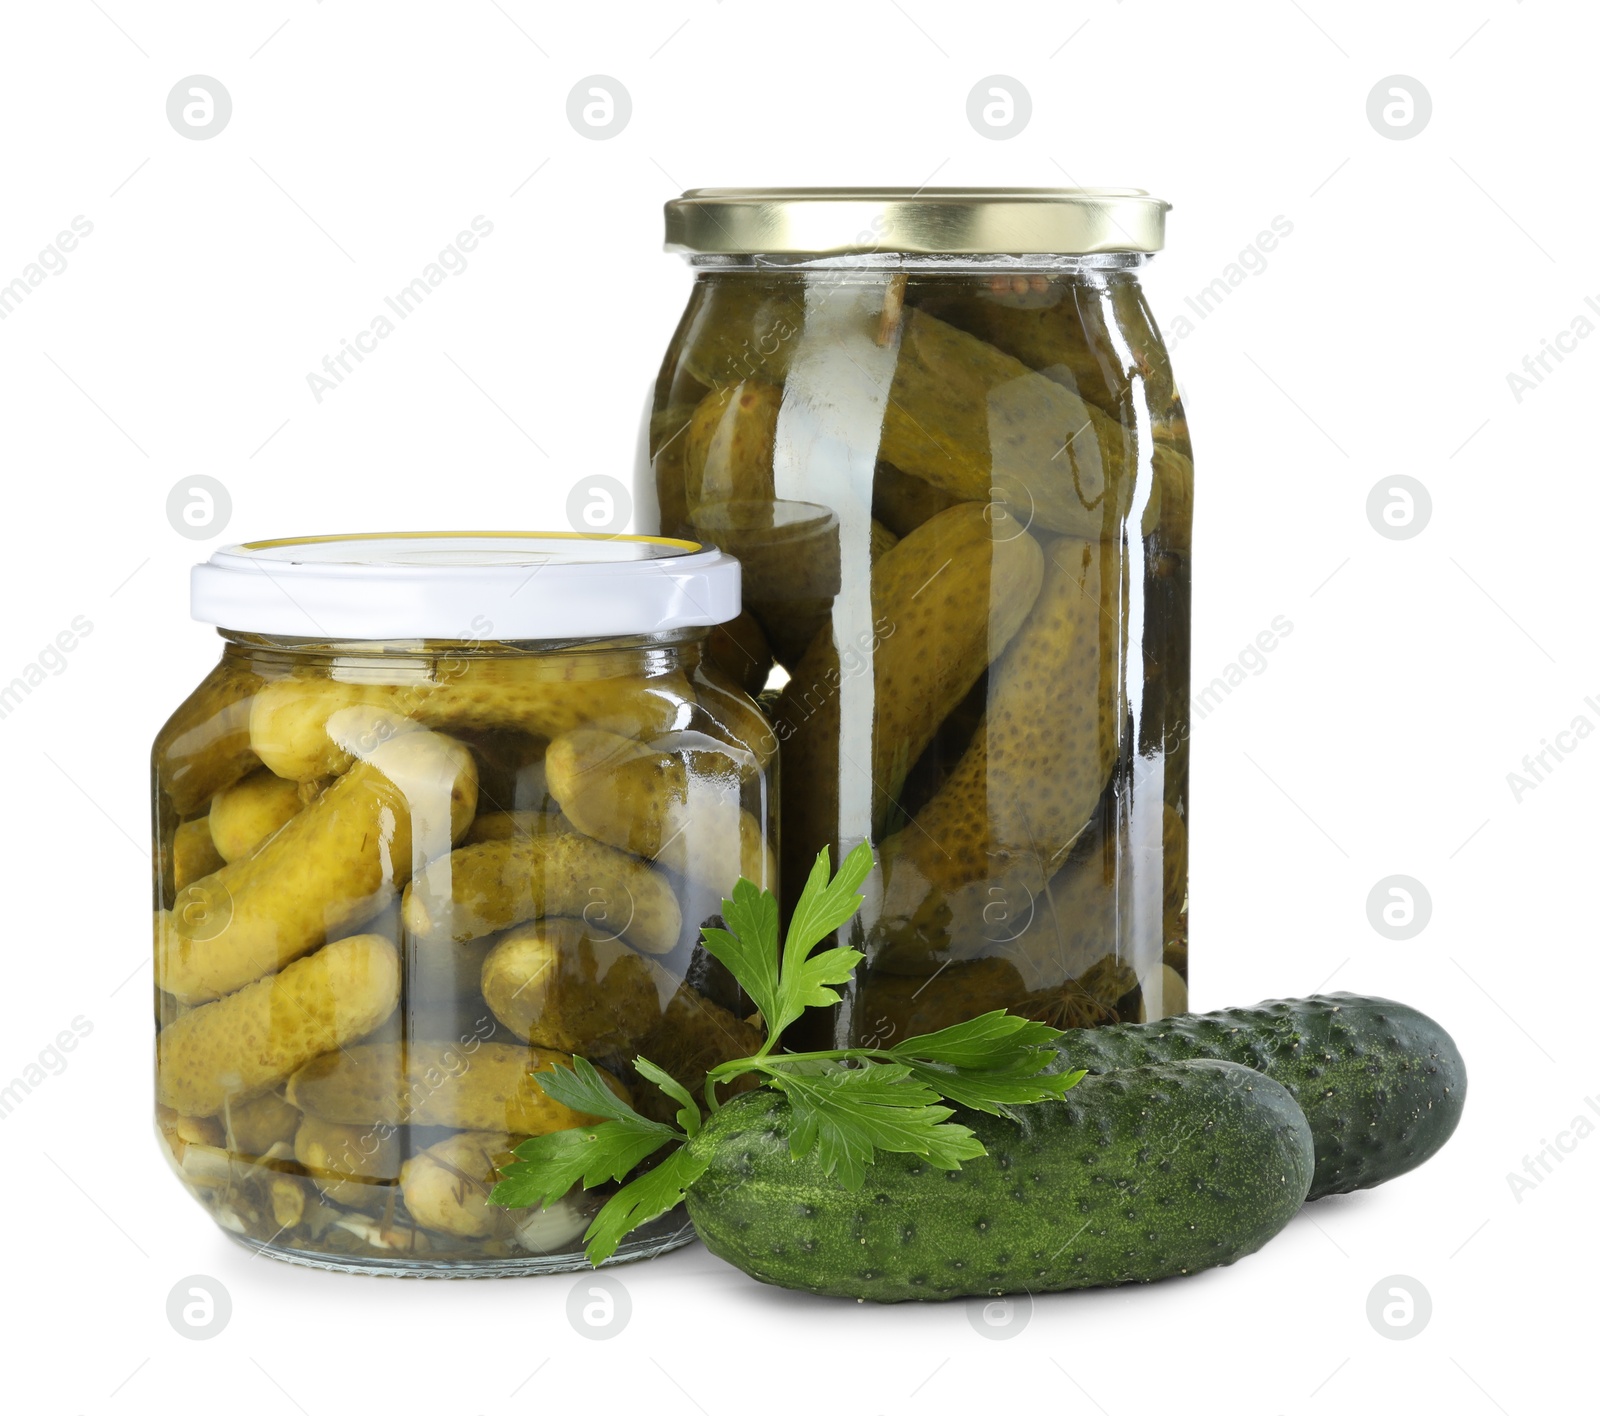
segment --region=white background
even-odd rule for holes
[[[1547,3],[987,3],[668,0],[650,5],[200,3],[5,5],[0,284],[18,275],[79,214],[94,232],[0,324],[0,443],[8,517],[0,680],[10,680],[79,614],[93,631],[0,726],[7,796],[9,1008],[0,1080],[16,1075],[80,1014],[93,1033],[0,1124],[8,1300],[5,1387],[22,1408],[55,1411],[823,1411],[885,1413],[1027,1406],[1059,1412],[1400,1410],[1526,1414],[1589,1402],[1600,1138],[1586,1139],[1519,1202],[1506,1178],[1600,1093],[1589,1036],[1597,989],[1593,871],[1600,740],[1588,738],[1518,802],[1506,774],[1600,697],[1593,641],[1596,338],[1584,341],[1518,402],[1506,377],[1597,298],[1593,7]],[[312,531],[561,524],[567,489],[585,471],[630,475],[640,404],[689,286],[685,269],[660,251],[662,201],[686,185],[899,183],[1142,184],[1176,204],[1147,287],[1164,326],[1278,215],[1293,233],[1175,348],[1198,456],[1194,673],[1206,682],[1281,614],[1294,630],[1194,732],[1193,1001],[1204,1008],[1335,986],[1404,998],[1446,1022],[1470,1059],[1472,1094],[1456,1140],[1426,1168],[1379,1191],[1314,1205],[1257,1257],[1183,1282],[1044,1298],[1008,1341],[980,1336],[963,1305],[862,1308],[763,1289],[697,1248],[617,1272],[633,1303],[627,1329],[599,1344],[567,1323],[568,1278],[452,1285],[332,1277],[253,1258],[229,1244],[163,1168],[150,1126],[146,748],[218,647],[187,615],[186,566],[224,541]],[[480,213],[494,232],[427,304],[319,404],[305,378]],[[232,95],[231,123],[208,141],[180,137],[164,113],[168,90],[190,74],[213,75]],[[233,499],[225,537],[185,540],[166,519],[168,490],[197,472],[219,478]],[[230,1291],[232,1322],[209,1342],[186,1341],[166,1320],[168,1290],[197,1273]],[[1367,893],[1391,873],[1421,880],[1433,900],[1427,929],[1397,943],[1368,924]],[[582,137],[565,117],[568,90],[597,72],[626,86],[632,121],[608,142]],[[1385,1341],[1366,1319],[1368,1291],[1396,1273],[1432,1294],[1432,1321],[1410,1341]],[[1400,472],[1427,486],[1433,513],[1421,535],[1391,541],[1368,524],[1368,491]],[[1033,119],[1009,141],[982,137],[966,119],[968,90],[994,73],[1027,87]],[[1398,73],[1432,94],[1432,121],[1405,141],[1368,123],[1368,91]]]

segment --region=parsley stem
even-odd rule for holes
[[[755,1054],[720,1064],[707,1075],[706,1085],[708,1101],[712,1101],[712,1092],[715,1085],[751,1071],[771,1072],[781,1070],[786,1064],[801,1062],[847,1060],[897,1061],[892,1052],[880,1049],[856,1048],[787,1053],[773,1055],[764,1047]]]

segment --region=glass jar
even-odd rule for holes
[[[193,571],[193,615],[222,628],[222,659],[161,730],[153,749],[157,1131],[177,1174],[227,1232],[259,1251],[320,1268],[449,1276],[522,1274],[583,1267],[582,1234],[608,1190],[576,1191],[545,1210],[502,1210],[486,1197],[519,1138],[593,1121],[556,1103],[538,1087],[538,1072],[583,1055],[627,1095],[641,1052],[696,1090],[709,1066],[760,1047],[748,1004],[699,939],[738,876],[775,883],[769,830],[775,805],[771,738],[758,708],[707,656],[710,631],[739,613],[739,565],[724,553],[679,540],[506,532],[261,541],[224,550]],[[692,1237],[686,1217],[674,1212],[636,1232],[617,1260],[659,1253]],[[671,1106],[654,1085],[638,1088],[639,1106]]]
[[[664,533],[709,539],[745,562],[745,613],[734,627],[785,762],[781,874],[790,898],[818,851],[873,841],[879,862],[860,915],[844,936],[867,956],[833,1021],[813,1032],[811,1045],[857,1045],[919,1033],[1001,1006],[1066,1027],[1160,1017],[1187,1008],[1187,768],[1192,461],[1185,416],[1162,340],[1138,284],[1139,268],[1162,243],[1166,204],[1141,192],[1101,190],[717,190],[692,191],[667,204],[667,248],[687,255],[696,277],[650,402],[638,486]]]

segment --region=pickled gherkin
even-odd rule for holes
[[[777,710],[786,768],[805,786],[789,807],[794,849],[785,851],[786,892],[797,895],[816,855],[807,848],[837,812],[837,794],[829,788],[852,769],[871,790],[871,816],[876,827],[888,819],[899,799],[901,782],[938,728],[1022,625],[1039,593],[1044,561],[1037,542],[1028,534],[996,539],[980,505],[964,502],[919,527],[873,567],[872,588],[878,633],[872,660],[879,714],[874,724],[872,761],[856,764],[840,757],[840,698],[833,684],[842,671],[830,632],[822,631],[795,670]]]
[[[836,1047],[941,1026],[998,1006],[1073,1027],[1162,1015],[1186,995],[1190,560],[1194,478],[1184,407],[1137,272],[1161,241],[1160,203],[1138,192],[717,191],[690,192],[667,206],[669,242],[695,266],[694,288],[654,390],[639,485],[655,488],[658,519],[730,549],[745,565],[745,613],[776,661],[766,704],[781,757],[780,836],[785,909],[820,848],[837,859],[863,839],[873,843],[878,869],[846,937],[866,958],[831,1021],[803,1020],[794,1041]]]
[[[680,375],[706,389],[720,389],[741,380],[755,378],[774,384],[782,384],[805,316],[805,290],[782,276],[736,275],[701,287],[683,322],[679,363]]]
[[[886,460],[955,498],[985,502],[1000,497],[1012,503],[1021,519],[1050,531],[1109,538],[1119,534],[1134,491],[1126,435],[1119,424],[1060,384],[932,316],[912,308],[903,324],[899,359],[885,410],[880,451]]]
[[[755,380],[744,380],[712,390],[696,408],[685,435],[684,462],[686,495],[696,506],[728,501],[773,500],[772,461],[776,426],[781,407],[781,389]]]
[[[879,461],[875,470],[872,487],[873,497],[872,505],[875,518],[897,537],[904,538],[939,513],[958,503],[958,499],[939,489],[923,479],[901,471],[891,463]]]
[[[923,305],[928,312],[1052,379],[1115,418],[1129,392],[1130,381],[1112,333],[1114,327],[1100,301],[1099,292],[1079,284],[1040,277],[1027,281],[1027,289],[1017,292],[1010,281],[1000,281],[1000,288],[952,289]]]
[[[998,905],[1012,907],[1037,895],[1090,824],[1119,756],[1122,713],[1115,678],[1100,670],[1120,658],[1118,609],[1123,595],[1120,555],[1101,543],[1059,537],[1047,551],[1045,584],[1017,638],[992,675],[986,719],[948,781],[909,825],[885,841],[882,848],[883,904],[869,935],[886,962],[893,960],[899,971],[934,972],[947,954],[959,957],[980,954],[996,939],[988,928]],[[924,952],[925,971],[914,962]]]

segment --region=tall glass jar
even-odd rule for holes
[[[641,1052],[695,1090],[711,1065],[760,1047],[759,1019],[699,938],[738,876],[774,885],[772,748],[760,710],[709,661],[710,630],[739,613],[739,565],[693,543],[635,537],[463,533],[311,538],[233,546],[194,570],[193,614],[222,628],[222,659],[162,728],[153,749],[157,1134],[178,1176],[227,1232],[259,1251],[308,1265],[376,1273],[502,1276],[583,1267],[582,1235],[607,1191],[575,1191],[544,1210],[502,1210],[487,1195],[521,1138],[593,1122],[543,1093],[539,1074],[582,1055],[627,1096]],[[681,1211],[640,1228],[616,1258],[639,1258],[689,1241]],[[636,1088],[640,1108],[673,1106],[653,1084]]]
[[[695,279],[649,405],[639,492],[665,532],[712,541],[744,562],[745,614],[728,630],[726,650],[768,712],[783,761],[782,874],[790,898],[818,851],[873,841],[879,865],[847,938],[867,955],[841,1009],[811,1040],[850,1045],[917,1033],[1002,1006],[1065,1026],[1160,1017],[1187,1008],[1187,746],[1192,460],[1185,417],[1164,346],[1137,279],[1162,242],[1166,204],[1135,190],[694,190],[667,204],[667,249],[687,254]]]

